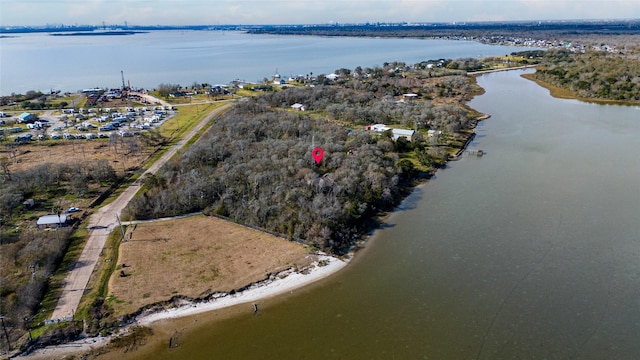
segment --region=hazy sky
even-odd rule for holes
[[[221,24],[289,24],[309,23],[313,24],[337,22],[344,23],[379,22],[443,22],[519,20],[590,19],[621,19],[640,18],[640,0],[0,0],[0,25],[89,24],[132,24],[146,25]]]

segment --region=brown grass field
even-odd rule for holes
[[[117,315],[132,313],[145,305],[165,301],[176,295],[182,295],[193,298],[201,297],[218,291],[228,292],[264,279],[269,274],[273,274],[294,266],[303,267],[309,265],[313,260],[307,248],[287,240],[216,218],[198,215],[182,219],[141,223],[127,227],[127,238],[131,235],[131,240],[121,244],[119,251],[118,265],[109,282],[109,295]]]
[[[132,153],[120,146],[116,148],[111,147],[108,139],[90,140],[74,140],[70,141],[60,140],[43,143],[26,144],[17,146],[10,143],[0,146],[0,157],[6,157],[11,160],[10,171],[16,171],[25,170],[44,163],[55,164],[80,164],[87,161],[102,159],[107,159],[112,167],[120,174],[126,169],[138,166],[149,156],[152,149],[141,147],[142,151]]]

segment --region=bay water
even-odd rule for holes
[[[0,38],[0,95],[38,90],[44,92],[52,90],[73,91],[89,88],[116,88],[122,86],[121,70],[127,83],[136,88],[154,89],[161,83],[190,86],[194,83],[225,84],[236,79],[254,82],[269,78],[277,72],[286,79],[290,76],[328,74],[340,68],[370,67],[381,66],[386,62],[402,61],[411,64],[431,59],[504,55],[529,48],[487,45],[469,41],[335,37],[255,35],[237,31],[152,31],[147,33],[113,36],[52,36],[48,34],[23,34],[12,37]]]

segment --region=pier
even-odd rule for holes
[[[462,153],[465,153],[471,155],[475,155],[479,157],[481,157],[486,153],[482,150],[478,149],[468,149],[470,150],[466,150]]]

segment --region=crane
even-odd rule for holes
[[[125,82],[124,75],[123,71],[121,69],[122,85],[122,90],[124,91],[126,88]]]

